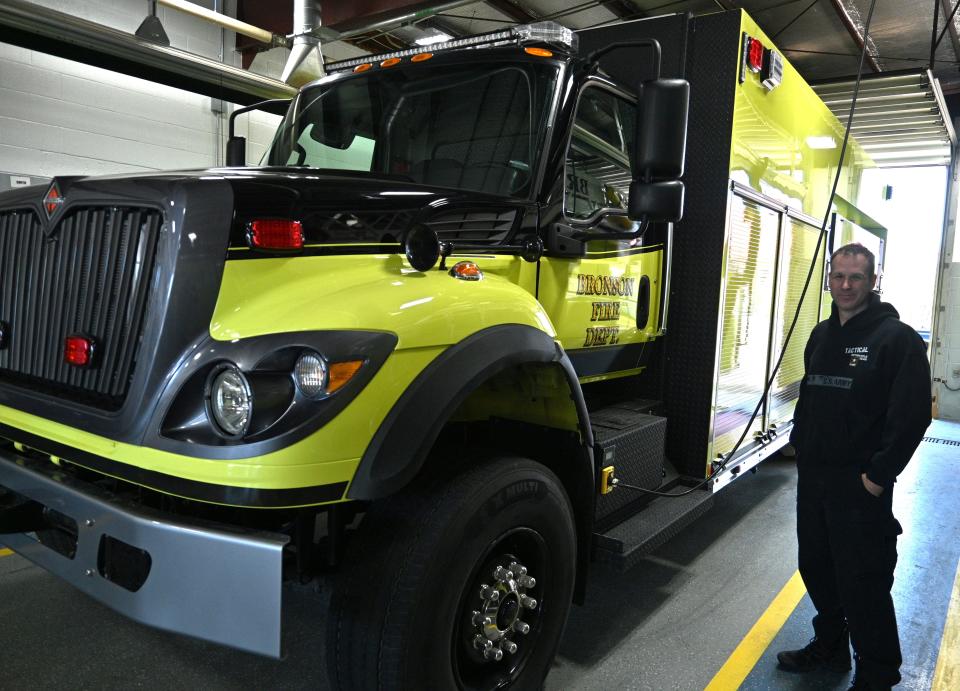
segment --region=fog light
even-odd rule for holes
[[[324,359],[318,354],[314,352],[306,352],[299,357],[294,367],[294,376],[297,386],[303,395],[308,398],[316,398],[326,393],[327,380],[328,376],[327,365]]]
[[[219,428],[226,434],[233,437],[241,437],[248,429],[252,411],[252,397],[249,385],[245,377],[236,367],[229,366],[219,371],[214,378],[210,390],[210,407],[214,421]]]

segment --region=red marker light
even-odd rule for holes
[[[89,367],[93,360],[94,350],[95,345],[93,339],[87,337],[76,335],[72,335],[65,338],[64,356],[64,360],[69,364],[81,367]]]
[[[748,50],[747,59],[748,67],[754,72],[758,72],[762,69],[763,65],[764,48],[762,43],[758,39],[752,38],[748,38]]]
[[[250,222],[248,226],[248,241],[250,246],[257,249],[274,250],[298,250],[304,247],[304,239],[301,221],[296,221],[280,219],[258,219]]]

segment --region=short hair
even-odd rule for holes
[[[859,255],[865,257],[867,261],[868,276],[871,277],[875,276],[875,257],[872,252],[860,243],[849,243],[834,251],[831,256],[831,264],[838,255],[851,256],[855,256]]]

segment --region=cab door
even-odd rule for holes
[[[566,154],[563,208],[564,223],[586,239],[582,257],[546,256],[541,262],[538,296],[556,327],[561,344],[571,357],[581,382],[637,373],[644,367],[644,345],[658,335],[663,244],[645,244],[643,234],[631,240],[610,240],[603,236],[639,228],[627,215],[627,200],[631,179],[631,158],[637,113],[635,100],[605,80],[590,80],[580,93]]]

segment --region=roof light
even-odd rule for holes
[[[69,364],[80,367],[88,367],[92,364],[95,352],[95,341],[91,338],[80,335],[71,335],[66,337],[64,349],[64,361]]]
[[[525,52],[531,55],[542,57],[552,57],[553,52],[547,49],[536,47],[525,47]]]
[[[433,53],[425,52],[426,53],[421,53],[414,55],[411,59],[412,62],[420,62],[428,60],[433,57]]]
[[[380,62],[380,66],[383,68],[391,67],[401,62],[401,58],[397,57],[394,57],[385,59]]]
[[[416,44],[422,46],[426,46],[444,42],[451,40],[453,37],[445,32],[439,31],[435,31],[434,33],[414,40]]]
[[[253,248],[268,250],[298,250],[304,247],[304,239],[302,225],[300,221],[281,219],[259,219],[251,221],[248,225],[247,237],[249,245]]]
[[[573,53],[577,52],[578,38],[574,31],[556,22],[545,21],[512,27],[508,29],[430,44],[432,52],[473,47],[533,43],[546,43],[564,51]],[[329,74],[354,69],[357,65],[377,60],[398,59],[421,53],[420,47],[371,56],[367,56],[326,64],[325,71]]]
[[[356,65],[353,70],[355,72],[363,72],[372,69],[372,63],[363,63]]]

